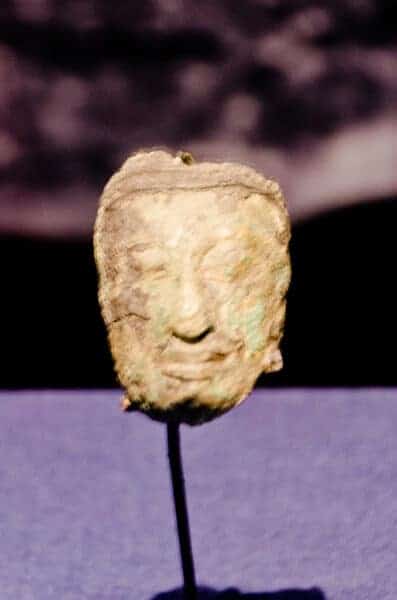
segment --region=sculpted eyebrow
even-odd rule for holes
[[[234,236],[229,235],[226,237],[214,238],[209,246],[208,251],[223,251],[226,253],[236,250],[244,251],[247,247],[243,243]]]
[[[154,241],[148,241],[146,242],[137,242],[129,246],[128,249],[133,251],[136,252],[142,252],[148,249],[156,249],[163,250],[162,246],[156,242]]]

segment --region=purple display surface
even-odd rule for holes
[[[211,598],[230,587],[241,591],[215,597],[254,599],[396,600],[397,592],[397,390],[273,390],[256,390],[244,404],[210,424],[196,428],[182,427],[181,433],[193,546],[199,584],[208,588],[199,598]],[[147,600],[180,597],[170,591],[182,585],[166,450],[165,427],[139,414],[123,414],[119,409],[120,393],[104,391],[32,392],[0,393],[1,453],[0,480],[0,600]]]

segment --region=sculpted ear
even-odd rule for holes
[[[283,367],[283,361],[281,353],[278,347],[270,351],[270,348],[265,354],[264,359],[262,363],[262,372],[265,373],[275,372],[281,370]]]
[[[273,372],[283,369],[283,360],[279,346],[283,335],[285,320],[286,303],[282,300],[276,311],[270,328],[267,348],[264,354],[261,366],[264,373]]]

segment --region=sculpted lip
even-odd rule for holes
[[[180,379],[191,380],[196,380],[209,379],[213,375],[214,371],[213,365],[209,363],[168,363],[164,365],[162,370],[164,374]]]
[[[163,363],[162,371],[166,375],[180,379],[189,380],[197,380],[208,379],[212,377],[220,364],[224,367],[232,360],[235,352],[232,352],[227,354],[214,353],[201,355],[201,360],[194,356],[190,357],[185,355],[184,360],[174,361]]]
[[[162,352],[162,359],[168,362],[184,363],[188,362],[197,363],[197,362],[216,361],[223,359],[240,349],[242,345],[242,341],[224,343],[214,340],[210,340],[207,342],[200,342],[196,344],[190,344],[173,338]]]

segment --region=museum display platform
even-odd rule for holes
[[[279,600],[394,600],[397,592],[397,434],[397,389],[256,389],[242,405],[212,422],[196,428],[181,426],[182,449],[197,579],[203,589],[199,598],[229,598]],[[123,414],[119,408],[121,391],[2,391],[0,395],[1,451],[0,482],[0,596],[2,600],[144,600],[176,598],[182,581],[166,452],[166,427],[140,414]]]

